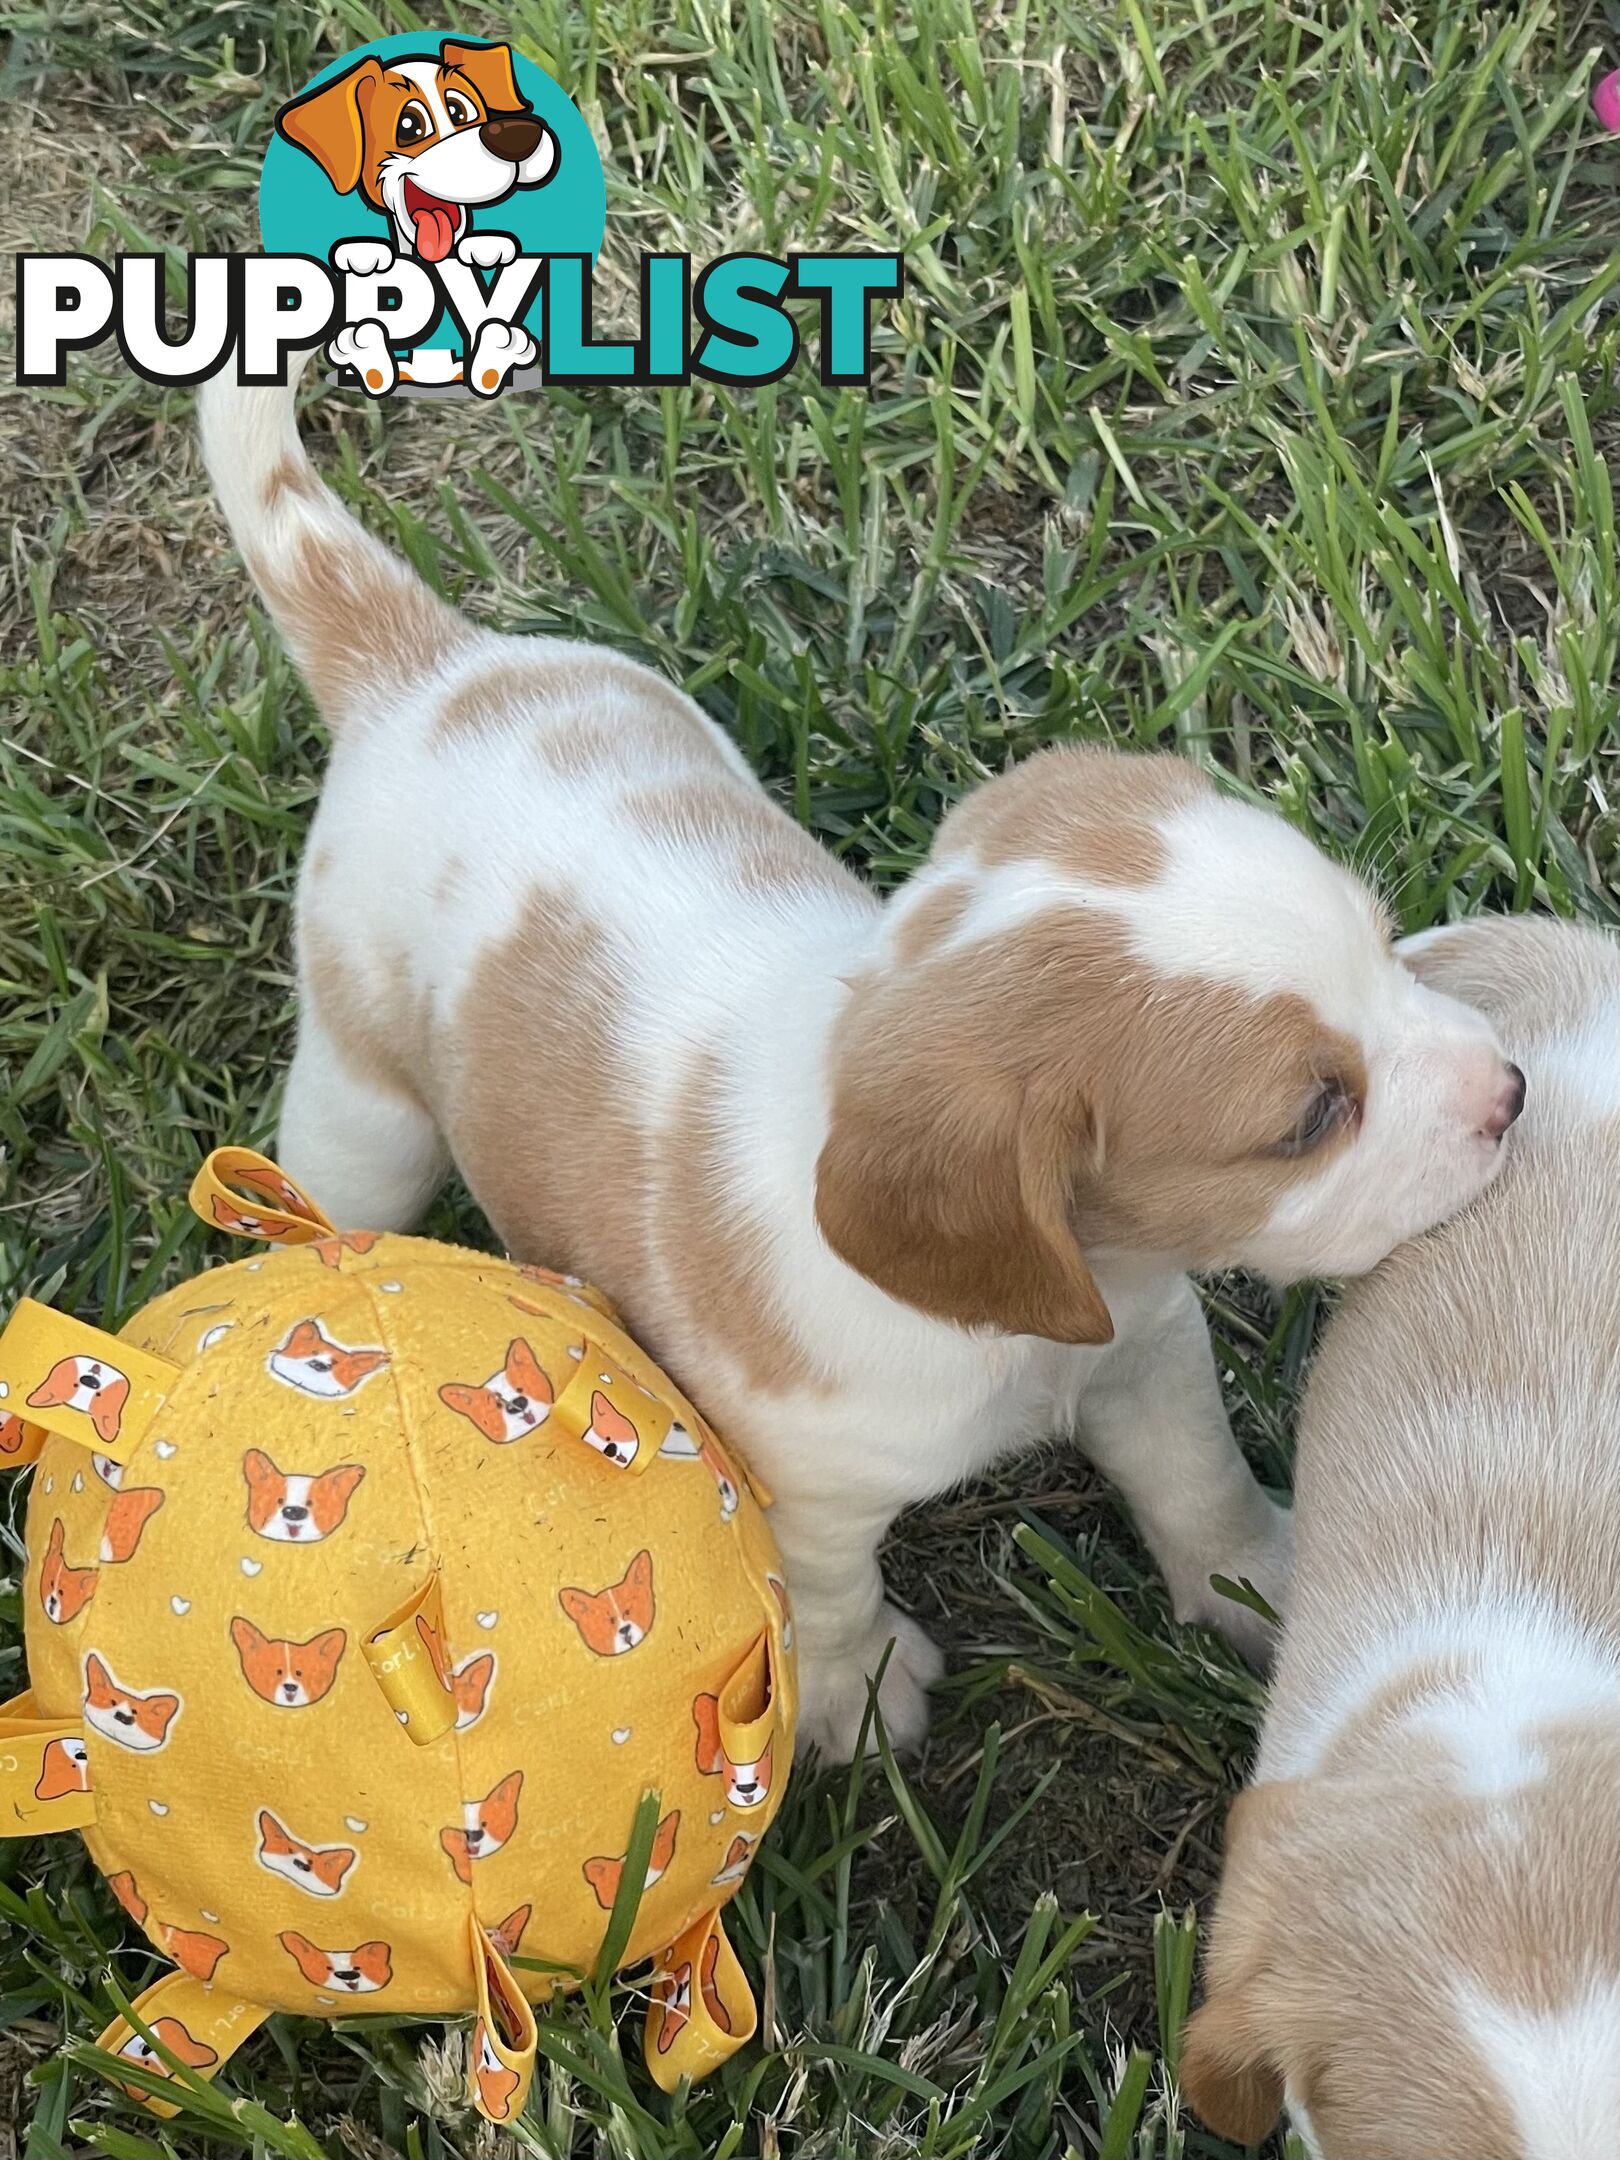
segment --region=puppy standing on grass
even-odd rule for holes
[[[1431,986],[1483,1006],[1530,1074],[1530,1106],[1507,1175],[1472,1213],[1403,1251],[1347,1298],[1325,1341],[1305,1405],[1298,1474],[1300,1566],[1260,1753],[1257,1783],[1233,1807],[1204,2006],[1190,2023],[1181,2058],[1182,2088],[1210,2126],[1241,2143],[1265,2136],[1286,2101],[1317,2160],[1603,2160],[1620,2150],[1620,949],[1611,938],[1550,923],[1480,923],[1414,940],[1413,963]]]
[[[300,1022],[279,1155],[340,1223],[383,1230],[414,1222],[454,1162],[511,1252],[597,1279],[768,1484],[795,1605],[808,1737],[850,1751],[884,1652],[883,1715],[898,1744],[919,1740],[939,1656],[919,1626],[884,1600],[876,1550],[896,1513],[1056,1430],[1072,1433],[1119,1487],[1168,1579],[1177,1610],[1262,1651],[1266,1627],[1210,1587],[1222,1572],[1282,1600],[1290,1571],[1289,1519],[1259,1490],[1231,1439],[1189,1267],[1251,1266],[1281,1278],[1359,1271],[1487,1185],[1522,1090],[1485,1021],[1401,968],[1376,901],[1282,821],[1225,797],[1179,760],[1055,750],[982,787],[947,819],[928,867],[886,907],[769,800],[728,738],[689,700],[650,671],[591,645],[491,635],[451,612],[323,488],[298,443],[291,390],[240,389],[221,376],[202,392],[204,451],[233,532],[336,740],[299,887]]]

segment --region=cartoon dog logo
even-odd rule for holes
[[[524,1338],[514,1338],[508,1345],[502,1367],[482,1385],[450,1383],[439,1388],[439,1399],[450,1409],[469,1419],[488,1440],[497,1445],[509,1445],[539,1428],[549,1418],[554,1400],[554,1388]]]
[[[317,1474],[284,1473],[263,1450],[252,1448],[245,1453],[242,1467],[248,1490],[247,1519],[249,1527],[260,1537],[273,1542],[312,1544],[321,1542],[343,1524],[351,1498],[366,1474],[362,1465],[342,1464]]]
[[[351,241],[333,252],[338,269],[383,274],[397,255],[437,264],[452,256],[478,269],[500,268],[519,252],[510,234],[471,232],[473,213],[551,180],[559,160],[558,139],[518,89],[510,45],[447,40],[438,51],[381,61],[373,54],[282,107],[275,123],[282,138],[315,160],[338,195],[354,195],[389,222],[389,242]],[[490,319],[475,341],[469,373],[474,386],[487,393],[536,356],[533,342],[520,328]],[[369,322],[339,333],[328,350],[335,363],[355,366],[367,388],[378,393],[392,385],[394,366],[381,322]],[[456,380],[463,371],[442,354],[416,352],[397,372],[406,381]]]
[[[267,1704],[284,1709],[310,1706],[321,1701],[332,1688],[346,1644],[346,1632],[340,1628],[326,1629],[304,1642],[268,1638],[248,1620],[238,1615],[232,1619],[230,1631],[244,1677],[255,1694]]]
[[[463,1804],[464,1826],[441,1830],[439,1842],[462,1884],[472,1883],[472,1862],[489,1858],[507,1843],[517,1827],[519,1798],[524,1778],[521,1769],[502,1778],[483,1800]]]
[[[117,1440],[131,1385],[128,1376],[108,1362],[76,1354],[59,1360],[25,1401],[35,1408],[67,1407],[86,1415],[98,1436],[107,1447]]]
[[[338,1896],[358,1857],[358,1849],[346,1845],[314,1846],[299,1840],[267,1809],[260,1809],[257,1818],[258,1845],[257,1858],[264,1868],[314,1897],[327,1898]]]
[[[392,1977],[390,1944],[375,1939],[350,1950],[327,1950],[318,1947],[297,1931],[284,1931],[277,1938],[308,1982],[318,1990],[334,1989],[350,1995],[377,1992],[388,1985]]]
[[[582,1872],[603,1910],[611,1912],[618,1894],[624,1873],[624,1856],[614,1857],[593,1857],[584,1863]],[[650,1851],[642,1889],[650,1890],[665,1874],[674,1857],[681,1813],[676,1809],[659,1822]]]
[[[720,1729],[718,1698],[712,1694],[698,1695],[693,1704],[693,1715],[697,1730],[696,1765],[701,1774],[723,1776],[726,1796],[732,1806],[749,1810],[762,1804],[771,1790],[773,1742],[768,1742],[761,1756],[753,1762],[734,1762],[726,1753]]]
[[[380,1348],[348,1348],[326,1335],[318,1321],[312,1318],[297,1322],[284,1342],[266,1361],[272,1376],[308,1395],[335,1400],[349,1395],[389,1363],[389,1354]]]
[[[85,1660],[84,1721],[102,1737],[134,1752],[156,1752],[167,1744],[174,1720],[182,1708],[181,1698],[173,1691],[153,1691],[142,1694],[122,1687],[97,1653],[89,1652]]]
[[[564,1587],[559,1593],[559,1604],[575,1625],[585,1645],[598,1656],[608,1657],[626,1654],[645,1640],[654,1623],[656,1609],[653,1586],[653,1564],[650,1552],[644,1548],[636,1554],[623,1578],[595,1594],[576,1587]]]

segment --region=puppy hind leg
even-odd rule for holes
[[[417,1101],[394,1085],[358,1069],[306,1003],[286,1085],[277,1144],[277,1160],[305,1188],[340,1229],[401,1230],[413,1228],[448,1174],[451,1157],[432,1117]]]

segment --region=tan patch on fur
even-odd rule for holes
[[[1127,756],[1098,746],[1055,746],[1036,755],[956,807],[943,831],[936,860],[968,851],[989,868],[1031,859],[1046,861],[1090,882],[1138,886],[1152,882],[1166,859],[1157,827],[1178,811],[1213,792],[1213,784],[1197,767],[1174,755]]]
[[[278,554],[274,565],[256,550],[244,550],[247,567],[275,614],[318,706],[330,722],[363,709],[381,682],[392,685],[430,674],[464,646],[474,633],[465,621],[376,544],[360,541],[350,528],[337,527],[331,532],[303,525]]]
[[[654,1226],[659,1258],[667,1278],[672,1280],[692,1326],[714,1341],[735,1362],[749,1388],[764,1393],[826,1386],[769,1290],[773,1269],[766,1235],[732,1198],[736,1181],[723,1144],[718,1105],[722,1075],[720,1061],[712,1055],[701,1059],[683,1092],[671,1128],[659,1143],[658,1156],[663,1166]]]
[[[728,772],[629,790],[624,799],[625,814],[650,838],[673,838],[700,849],[727,868],[744,891],[759,893],[814,886],[846,892],[859,889],[849,873],[811,836],[771,802],[756,785]]]
[[[1080,1342],[1106,1340],[1112,1328],[1081,1253],[1095,1243],[1212,1263],[1267,1218],[1282,1194],[1350,1141],[1350,1127],[1302,1159],[1277,1154],[1320,1081],[1337,1076],[1359,1100],[1367,1081],[1358,1045],[1321,1025],[1307,1001],[1283,993],[1256,1000],[1233,986],[1158,976],[1133,954],[1121,930],[1098,914],[1058,908],[1000,937],[858,984],[836,1030],[832,1119],[818,1169],[817,1213],[824,1235],[845,1260],[905,1302],[956,1321]]]
[[[323,492],[319,480],[304,457],[287,455],[277,459],[265,476],[262,492],[265,506],[273,511],[283,495],[290,495],[304,501],[318,500]]]
[[[306,914],[300,922],[299,945],[305,993],[323,1025],[354,1070],[373,1085],[425,1106],[420,1080],[433,1069],[434,1030],[431,999],[413,985],[409,954],[372,955],[368,966],[347,955],[337,933]]]
[[[907,906],[895,934],[894,952],[902,965],[914,965],[947,941],[962,919],[971,901],[971,888],[966,882],[936,885],[919,900]]]

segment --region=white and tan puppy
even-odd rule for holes
[[[1253,1787],[1234,1806],[1209,1964],[1209,1999],[1190,2024],[1182,2056],[1182,2087],[1210,2126],[1242,2143],[1265,2135],[1285,2101],[1319,2160],[1609,2160],[1620,2147],[1620,946],[1598,934],[1546,923],[1496,921],[1417,939],[1413,962],[1431,985],[1484,1007],[1529,1075],[1529,1106],[1505,1176],[1471,1213],[1403,1251],[1348,1296],[1326,1339],[1305,1406],[1298,1471],[1299,1570]]]
[[[300,1031],[279,1141],[283,1161],[341,1223],[381,1229],[412,1223],[454,1162],[511,1252],[598,1280],[769,1486],[798,1619],[808,1737],[847,1751],[891,1640],[882,1706],[897,1742],[919,1738],[938,1655],[918,1625],[885,1603],[876,1549],[897,1512],[1054,1431],[1072,1432],[1118,1485],[1169,1580],[1177,1610],[1262,1647],[1263,1625],[1210,1587],[1220,1571],[1282,1598],[1289,1573],[1289,1519],[1259,1491],[1231,1440],[1189,1268],[1247,1265],[1280,1277],[1358,1270],[1473,1197],[1492,1177],[1522,1089],[1484,1021],[1398,965],[1376,900],[1279,819],[1229,799],[1181,761],[1053,750],[983,787],[948,818],[927,869],[887,907],[771,802],[725,735],[669,683],[607,650],[484,632],[448,609],[321,486],[297,441],[291,390],[241,390],[220,378],[203,392],[204,449],[232,530],[336,739],[299,889]]]

